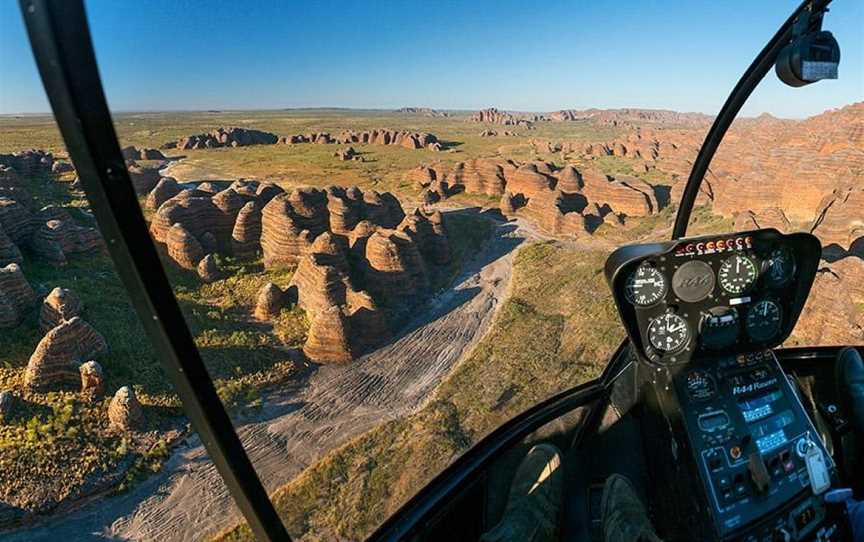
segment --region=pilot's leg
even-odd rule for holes
[[[533,446],[520,465],[513,479],[504,515],[502,519],[496,526],[481,537],[482,542],[522,541],[531,542],[551,541],[556,540],[558,513],[560,505],[562,489],[562,481],[561,454],[554,445],[544,443]]]
[[[645,508],[629,480],[624,476],[617,474],[612,474],[605,482],[601,503],[601,519],[605,542],[662,542],[654,530]]]
[[[854,431],[859,438],[864,437],[864,362],[856,348],[846,347],[838,355],[835,367],[835,375],[837,387],[838,399],[844,412],[848,417]]]

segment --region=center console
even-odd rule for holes
[[[774,540],[831,540],[837,527],[825,523],[825,507],[821,496],[813,493],[805,459],[812,446],[823,456],[829,476],[835,472],[833,463],[794,390],[771,352],[766,351],[704,359],[673,376],[674,390],[681,408],[683,424],[703,488],[717,538],[753,541]]]

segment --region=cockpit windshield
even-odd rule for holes
[[[500,425],[541,401],[598,377],[626,336],[602,271],[605,260],[621,244],[667,240],[693,162],[723,98],[792,6],[749,2],[633,5],[499,2],[407,3],[131,3],[88,0],[85,7],[98,65],[123,158],[164,273],[234,429],[292,538],[362,540],[445,468]],[[77,171],[45,96],[18,4],[0,3],[0,311],[0,529],[13,541],[104,536],[140,540],[251,540],[248,527],[189,420],[109,254],[110,237],[94,220],[94,195],[99,179]],[[824,248],[811,297],[787,346],[864,344],[864,13],[860,3],[838,0],[827,17],[844,52],[840,78],[798,91],[766,77],[724,139],[699,192],[687,235],[770,229],[815,233]]]

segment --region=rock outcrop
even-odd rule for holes
[[[541,116],[537,115],[519,116],[499,110],[493,107],[481,110],[473,114],[470,119],[473,122],[478,122],[503,125],[512,125],[531,126],[534,121],[541,119]]]
[[[25,371],[24,382],[29,389],[36,391],[44,391],[61,387],[67,384],[78,384],[80,378],[79,367],[82,361],[91,359],[107,351],[107,345],[103,337],[91,326],[79,317],[74,317],[50,330],[41,340],[31,356]]]
[[[116,431],[123,432],[131,431],[141,429],[144,424],[144,415],[143,408],[131,386],[124,386],[119,388],[111,400],[108,407],[108,412],[109,426]]]
[[[425,149],[435,151],[441,150],[441,143],[435,135],[427,132],[415,132],[386,129],[376,129],[359,132],[351,130],[345,130],[334,136],[326,132],[317,133],[297,134],[280,138],[280,143],[289,144],[302,144],[306,143],[323,144],[359,144],[392,145],[399,146],[410,149]]]
[[[131,146],[127,146],[121,150],[124,160],[131,160],[135,161],[140,160],[167,160],[166,156],[161,151],[157,149]]]
[[[234,127],[221,127],[206,133],[193,135],[166,144],[161,148],[194,149],[200,149],[222,147],[232,147],[265,144],[276,144],[279,138],[274,134],[259,130]]]
[[[44,334],[56,327],[61,323],[81,315],[83,307],[79,297],[72,291],[66,288],[56,287],[49,293],[43,301],[41,306],[39,318],[39,327]]]
[[[270,320],[276,317],[287,304],[287,295],[279,287],[269,281],[258,292],[254,314],[257,319],[264,321]]]
[[[94,399],[99,397],[104,394],[105,388],[104,376],[102,368],[100,364],[94,360],[90,360],[80,365],[79,370],[81,381],[81,394],[88,398]]]
[[[170,177],[162,177],[155,186],[149,193],[145,201],[145,208],[154,211],[158,209],[164,203],[179,194],[181,190],[180,186],[174,178]]]
[[[202,259],[201,259],[197,266],[197,272],[202,281],[209,283],[217,281],[222,279],[224,275],[222,271],[219,267],[213,254],[208,254]]]

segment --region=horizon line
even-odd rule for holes
[[[707,113],[699,111],[681,111],[674,109],[659,107],[640,107],[636,106],[608,107],[567,108],[526,110],[498,108],[493,106],[481,109],[473,108],[438,108],[427,106],[377,107],[314,106],[300,106],[296,107],[232,108],[181,109],[120,109],[111,111],[112,114],[184,113],[211,113],[248,112],[305,111],[321,110],[326,111],[355,111],[388,112],[398,113],[399,109],[406,108],[424,109],[438,112],[453,113],[472,113],[486,109],[495,108],[504,113],[525,114],[535,114],[552,113],[560,111],[620,111],[624,110],[645,111],[663,111],[686,115],[701,115],[714,118],[717,113]],[[858,103],[854,101],[841,106],[825,108],[820,114],[785,117],[781,117],[769,112],[765,111],[755,115],[740,115],[735,118],[755,118],[766,115],[783,120],[794,120],[807,118]],[[0,117],[31,116],[53,116],[53,111],[25,111],[17,112],[0,113]]]

